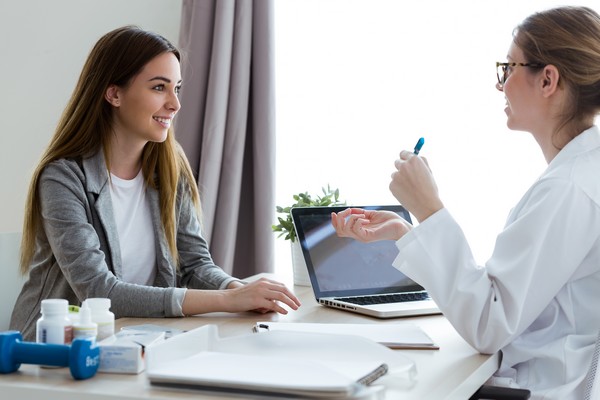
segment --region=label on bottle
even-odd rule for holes
[[[65,326],[63,327],[52,327],[50,328],[46,327],[42,327],[39,336],[38,342],[44,343],[57,344],[71,344],[73,337],[72,326]]]

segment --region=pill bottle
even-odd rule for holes
[[[91,320],[97,324],[97,340],[100,341],[110,336],[114,335],[115,317],[113,313],[109,311],[111,304],[111,300],[108,298],[90,298],[85,300],[82,306],[87,305],[91,311]]]
[[[46,299],[41,301],[41,312],[42,316],[38,320],[36,324],[36,341],[39,343],[62,344],[70,344],[72,341],[72,327],[70,319],[68,317],[68,301],[63,299]]]
[[[90,339],[94,341],[96,340],[98,331],[98,324],[92,321],[91,311],[88,304],[84,304],[79,310],[79,316],[78,321],[73,323],[73,339],[81,338]]]
[[[72,325],[79,321],[79,311],[80,307],[75,305],[69,305],[68,310],[68,316],[71,322],[71,326]]]

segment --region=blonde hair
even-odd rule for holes
[[[38,185],[41,173],[48,164],[59,159],[80,159],[92,156],[103,149],[108,169],[110,165],[110,156],[107,151],[112,131],[112,107],[105,99],[104,95],[109,85],[126,86],[150,60],[166,52],[172,52],[180,61],[180,53],[167,39],[155,33],[146,31],[134,26],[127,26],[113,30],[100,38],[90,53],[80,75],[78,82],[60,119],[57,128],[32,177],[26,202],[21,249],[20,269],[22,274],[27,273],[35,251],[36,235],[41,226],[40,196],[38,190]],[[175,210],[178,187],[181,181],[185,190],[189,192],[198,211],[200,206],[198,190],[191,169],[182,149],[175,140],[173,131],[170,127],[166,140],[161,143],[150,142],[146,144],[142,156],[142,170],[147,185],[158,190],[162,224],[169,248],[175,261],[179,260],[176,244],[176,221]]]
[[[570,100],[567,108],[563,112],[560,128],[573,124],[571,131],[575,135],[581,132],[587,126],[579,126],[592,118],[600,112],[600,15],[592,9],[585,7],[566,6],[551,9],[533,14],[523,21],[515,30],[513,35],[515,44],[524,52],[526,62],[532,62],[555,66],[558,70],[560,75],[559,85],[565,85],[570,92]]]

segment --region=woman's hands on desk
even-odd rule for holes
[[[301,304],[298,298],[282,283],[264,278],[246,284],[236,281],[230,283],[227,290],[201,290],[187,289],[182,306],[183,314],[188,315],[193,315],[211,312],[237,312],[252,311],[265,313],[274,311],[283,314],[289,313],[282,305],[286,305],[293,310],[297,310]]]
[[[236,281],[231,283],[228,291],[231,297],[231,305],[234,311],[253,311],[261,313],[265,313],[273,311],[283,314],[287,314],[289,312],[279,304],[282,303],[296,311],[301,304],[299,300],[283,283],[264,278],[259,279],[259,280],[245,284]]]

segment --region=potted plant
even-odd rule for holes
[[[306,192],[300,193],[293,195],[294,204],[286,207],[276,206],[276,212],[283,215],[277,217],[279,223],[272,225],[273,232],[279,233],[278,237],[284,237],[284,240],[289,240],[291,244],[292,254],[292,261],[294,273],[294,284],[300,285],[310,286],[310,281],[308,275],[301,248],[298,242],[291,215],[291,209],[295,207],[337,206],[342,206],[347,204],[339,200],[339,189],[332,189],[328,183],[327,188],[322,187],[322,194],[312,196]]]

